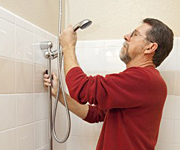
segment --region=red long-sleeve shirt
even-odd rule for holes
[[[154,150],[157,140],[162,111],[167,94],[167,89],[166,85],[164,81],[157,70],[153,67],[131,67],[120,73],[113,74],[107,75],[104,77],[99,75],[92,77],[85,74],[80,67],[73,67],[68,73],[66,77],[66,81],[71,97],[81,103],[89,102],[90,104],[94,104],[97,106],[89,106],[89,110],[87,115],[84,120],[91,123],[95,122],[104,121],[103,127],[100,136],[97,146],[97,150]]]

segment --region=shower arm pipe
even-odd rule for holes
[[[50,140],[50,149],[53,150],[53,139],[52,132],[53,128],[52,121],[52,93],[51,88],[53,87],[49,86],[48,88],[49,92],[48,91],[48,96],[50,100],[49,103],[50,104],[49,111],[49,120],[50,118],[49,122],[50,128],[49,126],[50,130],[50,138],[49,136]],[[49,57],[48,72],[48,74],[50,78],[50,80],[52,80],[51,71],[51,58]]]

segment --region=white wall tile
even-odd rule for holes
[[[174,104],[175,102],[175,96],[169,95],[168,95],[165,102],[163,110],[162,118],[165,119],[174,119],[174,114],[175,108],[174,110],[175,106]]]
[[[180,120],[175,120],[174,123],[174,129],[173,142],[177,144],[180,144]]]
[[[15,15],[9,11],[5,9],[2,7],[0,7],[0,18],[2,18],[10,22],[14,23],[15,21]]]
[[[82,137],[99,137],[101,131],[102,125],[101,123],[96,124],[96,123],[93,124],[85,122],[80,123],[82,124],[81,127],[81,131],[80,132]]]
[[[125,65],[121,60],[119,56],[119,55],[121,48],[122,47],[109,47],[105,48],[105,63],[104,63],[106,66],[106,68],[108,71],[113,73],[114,72],[118,72],[123,71],[126,67]]]
[[[168,57],[166,58],[158,68],[158,70],[163,71],[173,71],[177,70],[177,62],[178,56],[177,58],[178,54],[178,46],[174,46]]]
[[[108,47],[122,47],[123,46],[123,42],[126,40],[122,39],[117,39],[119,40],[115,39],[113,40],[105,40],[105,45],[103,46]]]
[[[97,143],[98,141],[98,137],[80,137],[79,136],[80,146],[79,150],[95,150],[96,148]]]
[[[3,56],[10,58],[14,58],[15,56],[15,25],[4,20],[0,18],[0,55]]]
[[[47,120],[43,120],[45,121],[42,121],[35,123],[35,140],[34,138],[35,142],[35,149],[38,149],[48,144],[48,126],[47,122],[48,124]]]
[[[18,96],[17,94],[17,124],[18,126],[30,123],[34,122],[33,121],[33,95],[31,94],[22,94],[24,95],[19,94]]]
[[[76,54],[76,56],[79,64],[81,68],[82,67],[86,65],[83,64],[85,63],[84,58],[85,49],[83,48],[76,48],[76,52],[75,50]]]
[[[75,115],[76,114],[71,113],[71,118],[72,122],[71,133],[72,136],[81,136],[82,132],[82,126],[84,125],[84,121],[80,118]]]
[[[170,143],[158,143],[156,146],[155,150],[172,150],[172,144]]]
[[[175,104],[175,119],[179,119],[180,121],[180,96],[176,96],[175,99],[174,106]]]
[[[16,127],[16,96],[14,95],[2,95],[1,93],[0,98],[0,131],[1,131],[15,127]]]
[[[105,63],[105,57],[104,59],[105,55],[104,48],[85,48],[81,49],[77,49],[79,50],[77,55],[78,60],[80,65],[85,72],[101,71],[105,70],[106,66],[104,63]],[[79,54],[80,53],[82,54]]]
[[[50,150],[49,145],[47,145],[42,147],[38,149],[35,150]],[[57,149],[52,149],[55,150]],[[53,148],[54,148],[54,147],[53,146]],[[64,150],[65,150],[65,149],[64,148]]]
[[[53,146],[54,150],[67,150],[66,147],[67,143],[66,145],[67,142],[63,143],[57,143],[54,139],[53,142]]]
[[[16,29],[16,53],[15,58],[23,61],[27,61],[33,63],[33,50],[32,46],[33,40],[33,33],[26,30],[22,28],[17,26]]]
[[[17,129],[12,129],[14,130],[9,130],[5,132],[0,132],[0,149],[3,150],[18,150],[17,147]]]
[[[36,26],[33,26],[33,33],[36,34],[36,35],[44,38],[47,39],[47,31],[44,30]]]
[[[66,150],[95,150],[96,148],[97,143],[98,139],[98,137],[82,137],[76,136],[72,136],[68,139],[67,143],[67,147]]]
[[[104,47],[105,43],[105,41],[103,40],[97,40],[93,41],[78,41],[76,45],[76,47],[81,48],[100,48]]]
[[[44,50],[41,50],[40,47],[40,42],[47,41],[47,39],[43,37],[38,36],[35,34],[34,33],[32,46],[33,48],[33,52],[34,56],[33,54],[34,63],[43,65],[47,65],[47,60],[44,56]]]
[[[166,143],[167,142],[172,143],[173,139],[173,130],[174,120],[162,119],[161,122],[159,133],[158,142],[165,142]]]
[[[177,63],[177,68],[176,68],[179,72],[180,70],[180,36],[177,41],[178,41],[178,47],[177,45],[178,49],[177,47],[178,51],[177,49],[178,53],[177,56],[178,54]]]
[[[49,100],[47,94],[48,93],[34,93],[33,95],[34,115],[34,121],[38,121],[40,120],[47,119],[48,115],[48,111],[49,107],[48,109]]]
[[[21,19],[18,15],[17,17],[16,15],[15,22],[16,25],[21,27],[31,32],[33,32],[34,25],[27,21],[22,18]]]
[[[82,150],[80,148],[80,144],[79,137],[77,136],[70,136],[67,142],[66,150]]]
[[[180,144],[173,144],[173,150],[180,150]]]
[[[33,124],[29,124],[29,125],[18,128],[18,150],[34,150],[34,126]]]

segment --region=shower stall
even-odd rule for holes
[[[35,1],[27,0],[23,2],[19,0],[11,1],[0,0],[0,7],[0,81],[0,149],[5,150],[51,150],[53,144],[53,150],[95,150],[101,129],[103,123],[93,124],[87,123],[70,112],[71,126],[71,131],[66,142],[60,144],[51,136],[52,130],[50,105],[54,106],[56,101],[53,97],[50,101],[50,93],[44,90],[43,83],[43,74],[45,70],[49,70],[48,73],[54,72],[58,74],[60,66],[57,68],[58,49],[60,48],[58,41],[58,27],[59,5],[59,1],[50,0],[42,1],[44,0]],[[74,25],[85,18],[93,19],[93,25],[89,28],[83,31],[77,30],[78,39],[76,47],[76,53],[78,61],[84,72],[90,75],[95,75],[99,74],[103,75],[114,72],[119,72],[125,70],[125,65],[119,61],[119,54],[123,41],[123,35],[130,32],[137,25],[134,23],[140,21],[147,16],[159,18],[171,25],[174,30],[175,37],[173,50],[168,59],[158,69],[168,85],[168,95],[163,113],[156,150],[180,150],[180,144],[179,136],[180,130],[180,114],[179,110],[180,104],[180,44],[180,32],[179,28],[180,24],[179,20],[180,16],[179,10],[180,4],[178,0],[162,2],[153,0],[145,3],[141,0],[137,2],[128,1],[130,2],[112,0],[111,2],[106,0],[93,1],[75,0],[69,1],[64,0],[62,9],[61,10],[65,12],[62,18],[63,25],[61,25],[62,29],[66,28],[70,24]],[[55,125],[58,139],[62,140],[66,137],[69,126],[65,107],[58,103]],[[66,92],[68,92],[65,82],[62,69],[62,83]],[[53,138],[53,143],[50,143]]]

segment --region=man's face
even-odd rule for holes
[[[144,50],[144,49],[146,45],[149,41],[146,38],[146,32],[150,30],[152,27],[149,25],[145,23],[143,23],[140,27],[136,28],[131,34],[128,34],[124,36],[125,42],[123,43],[123,47],[121,48],[120,55],[121,60],[126,64],[127,64],[132,60],[138,56],[143,54]]]

